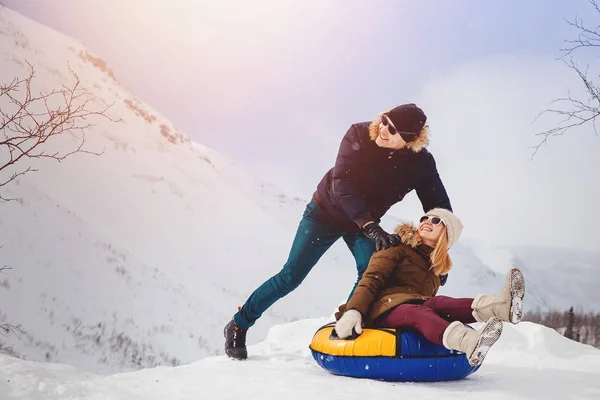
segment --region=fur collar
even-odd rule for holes
[[[417,247],[423,243],[421,238],[416,227],[411,223],[404,223],[399,225],[395,229],[395,233],[399,235],[403,243],[413,248]]]
[[[429,142],[429,126],[425,125],[421,130],[415,140],[406,144],[404,148],[410,150],[415,153],[419,152],[428,146]],[[390,111],[388,110],[381,113],[370,123],[369,128],[369,133],[370,139],[374,141],[377,137],[379,133],[379,125],[381,121],[383,113]]]
[[[423,257],[431,264],[430,256],[434,249],[430,246],[424,243],[418,233],[418,229],[411,223],[405,223],[398,225],[395,229],[395,233],[399,235],[403,244],[412,248]]]

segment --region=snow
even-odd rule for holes
[[[464,380],[432,383],[390,382],[335,376],[320,368],[312,358],[308,346],[315,331],[330,320],[326,318],[315,318],[274,326],[264,341],[249,347],[249,358],[244,361],[233,361],[224,356],[209,357],[189,364],[176,367],[160,367],[106,376],[87,374],[65,365],[30,362],[0,355],[0,370],[3,378],[0,382],[0,398],[5,399],[86,399],[135,400],[168,399],[179,400],[205,398],[232,399],[242,398],[247,399],[283,398],[290,400],[313,398],[337,398],[352,399],[401,397],[419,399],[494,399],[597,399],[600,395],[600,350],[567,339],[550,329],[536,324],[524,322],[517,325],[505,324],[502,337],[490,351],[481,368]]]
[[[223,357],[222,328],[255,288],[279,270],[285,261],[299,220],[310,193],[304,199],[290,198],[277,188],[254,177],[241,166],[204,145],[193,142],[166,118],[80,54],[94,54],[80,43],[5,8],[0,8],[0,69],[3,82],[27,74],[25,59],[36,67],[35,89],[46,91],[73,83],[67,66],[77,72],[84,86],[97,97],[93,104],[101,107],[115,102],[109,112],[119,123],[98,119],[87,134],[87,149],[105,152],[99,157],[79,153],[61,163],[46,162],[31,164],[41,169],[18,179],[2,193],[20,200],[1,204],[0,231],[0,264],[12,268],[0,274],[0,323],[19,324],[25,333],[19,337],[0,335],[0,343],[22,359],[1,356],[0,400],[5,392],[21,398],[64,398],[79,396],[83,398],[172,398],[170,391],[182,398],[217,392],[222,397],[263,393],[322,397],[327,388],[350,398],[368,390],[381,394],[394,385],[337,378],[325,374],[308,356],[307,347],[312,332],[346,297],[356,278],[355,263],[342,240],[335,244],[297,290],[271,307],[248,333],[252,356],[248,363],[233,363]],[[596,284],[600,279],[600,253],[569,253],[553,249],[509,248],[498,250],[487,244],[463,242],[452,248],[454,267],[440,294],[461,297],[500,291],[508,268],[519,266],[527,278],[526,311],[577,306],[600,310]],[[597,355],[542,328],[525,324],[504,334],[511,339],[490,356],[490,363],[470,380],[452,385],[402,385],[402,390],[423,397],[480,394],[480,388],[532,392],[542,385],[546,365],[552,394],[566,392],[553,382],[580,383],[574,391],[599,390],[587,376],[598,369]],[[55,147],[72,149],[78,142],[77,132],[54,143]],[[522,372],[512,373],[520,348],[529,354],[517,359]],[[383,221],[388,228],[401,220],[391,214]],[[579,373],[562,378],[559,372],[572,369]],[[179,139],[173,141],[164,135],[165,127]],[[402,216],[405,221],[419,216]]]

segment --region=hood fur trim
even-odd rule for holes
[[[395,233],[399,235],[403,243],[410,246],[410,247],[415,248],[422,243],[422,239],[418,233],[418,229],[411,223],[404,223],[399,225],[395,229]]]
[[[403,148],[410,150],[417,153],[429,145],[429,125],[425,125],[418,134],[416,139],[411,142],[407,142]],[[381,123],[382,115],[392,109],[391,107],[390,109],[382,112],[370,123],[369,128],[369,135],[371,140],[375,141],[375,140],[379,134],[379,124]]]

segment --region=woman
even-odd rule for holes
[[[337,322],[334,330],[341,339],[347,338],[353,334],[353,330],[358,334],[362,333],[362,326],[406,327],[415,329],[431,342],[465,353],[471,365],[476,366],[482,363],[489,349],[500,337],[502,330],[502,320],[516,324],[521,320],[525,287],[523,275],[518,269],[510,269],[503,290],[497,295],[480,295],[475,298],[453,298],[436,295],[440,285],[440,275],[447,274],[453,265],[447,250],[458,240],[462,231],[462,223],[452,212],[442,209],[433,209],[421,218],[417,229],[411,224],[400,225],[396,230],[401,239],[401,244],[374,254],[364,275],[348,302],[341,306],[336,316]],[[478,331],[463,324],[485,322]]]
[[[401,201],[409,192],[416,191],[425,212],[437,207],[452,210],[449,198],[437,170],[433,155],[426,148],[429,142],[427,119],[423,111],[413,103],[400,105],[377,115],[373,120],[352,124],[342,140],[334,166],[324,174],[302,216],[287,261],[281,270],[268,279],[252,293],[224,329],[225,353],[232,358],[241,360],[247,358],[246,337],[247,332],[270,306],[297,288],[327,250],[340,238],[345,241],[356,262],[357,284],[366,268],[373,253],[400,243],[398,236],[384,231],[379,224],[381,218],[391,206]]]

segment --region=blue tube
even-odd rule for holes
[[[473,367],[468,362],[466,354],[450,350],[441,345],[434,344],[415,331],[406,331],[397,333],[397,353],[396,357],[384,356],[344,356],[328,354],[311,349],[312,355],[316,362],[324,369],[335,375],[389,381],[429,382],[440,381],[449,381],[462,379],[478,370],[480,366]]]

